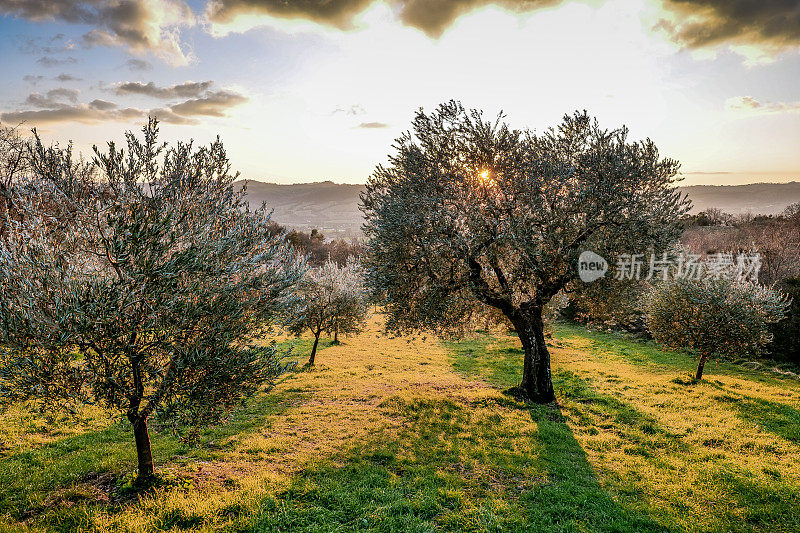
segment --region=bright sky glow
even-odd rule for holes
[[[415,111],[453,98],[493,116],[503,110],[513,126],[540,130],[557,124],[563,114],[585,108],[606,127],[629,126],[633,138],[652,137],[664,155],[681,160],[686,184],[800,180],[800,37],[782,43],[726,41],[709,46],[688,47],[663,29],[677,14],[655,0],[621,0],[553,3],[552,7],[523,12],[505,10],[491,2],[459,16],[436,38],[399,19],[397,2],[369,2],[346,23],[320,24],[308,17],[276,18],[268,13],[247,12],[224,24],[208,20],[206,2],[155,1],[145,39],[123,41],[110,27],[68,23],[63,18],[15,12],[7,0],[0,0],[0,52],[4,58],[4,83],[0,90],[0,120],[7,125],[37,126],[47,140],[62,142],[74,140],[79,150],[88,152],[93,144],[121,138],[124,129],[138,129],[149,111],[167,117],[161,127],[165,140],[193,138],[204,144],[220,134],[236,167],[248,178],[289,183],[308,181],[364,182],[377,164],[384,162],[394,139],[409,127]],[[185,82],[212,82],[199,89]]]

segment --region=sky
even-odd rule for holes
[[[607,129],[627,125],[632,139],[653,138],[663,155],[681,161],[684,185],[800,181],[800,0],[255,0],[0,0],[0,49],[4,82],[0,88],[0,123],[27,131],[35,126],[46,143],[73,144],[88,157],[92,146],[122,140],[125,130],[139,130],[149,114],[159,117],[163,141],[189,140],[205,144],[220,135],[235,168],[246,178],[285,183],[324,181],[363,183],[390,152],[394,140],[409,128],[415,113],[454,98],[493,117],[502,111],[511,126],[539,131],[558,125],[563,115],[586,109]]]

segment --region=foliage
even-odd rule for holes
[[[0,236],[6,233],[6,227],[4,221],[6,217],[15,218],[19,216],[12,202],[12,190],[15,183],[30,170],[29,159],[27,155],[30,148],[30,142],[20,136],[17,128],[7,127],[0,124]]]
[[[800,277],[786,279],[776,284],[775,288],[788,295],[792,300],[786,316],[781,320],[770,325],[770,332],[772,336],[772,340],[766,348],[772,357],[789,361],[796,364],[800,364]]]
[[[324,332],[335,335],[339,333],[346,335],[358,333],[364,328],[369,308],[368,296],[364,287],[361,269],[357,263],[351,260],[343,267],[332,261],[325,262],[321,267],[309,269],[298,285],[298,297],[294,305],[286,314],[285,323],[288,330],[298,336],[308,331],[315,337],[308,364],[313,367],[320,335]]]
[[[618,280],[607,277],[577,287],[574,293],[570,294],[571,304],[571,312],[574,318],[587,324],[613,330],[623,330],[631,332],[642,332],[645,328],[643,312],[641,306],[641,300],[647,288],[647,282],[635,280]]]
[[[542,315],[545,303],[577,277],[575,265],[581,251],[659,250],[679,237],[680,217],[688,210],[688,202],[672,187],[679,164],[660,157],[652,141],[629,142],[627,129],[604,130],[584,112],[566,116],[558,127],[540,134],[510,129],[501,119],[486,121],[479,111],[467,112],[459,103],[449,102],[429,115],[420,111],[413,122],[413,131],[398,139],[388,167],[378,166],[361,197],[367,241],[365,262],[368,279],[376,294],[383,295],[389,328],[401,330],[428,329],[439,331],[454,329],[470,317],[477,302],[497,308],[513,323],[525,349],[521,394],[541,402],[553,399],[547,350],[544,341]]]
[[[4,219],[10,231],[0,246],[0,324],[4,353],[0,377],[0,397],[5,403],[30,399],[52,408],[81,403],[97,404],[124,414],[134,427],[141,475],[153,474],[147,423],[152,415],[160,422],[206,424],[218,420],[221,414],[277,375],[281,368],[273,347],[250,343],[291,299],[291,288],[301,275],[300,264],[289,259],[289,247],[270,235],[266,210],[250,211],[240,192],[235,192],[228,158],[219,139],[207,147],[195,148],[190,141],[169,148],[157,142],[158,123],[152,119],[144,129],[143,141],[127,133],[127,151],[110,142],[105,154],[96,148],[94,162],[75,161],[70,148],[44,147],[38,138],[31,156],[32,176],[16,185],[11,196],[21,219]]]
[[[292,245],[299,253],[306,256],[308,264],[315,267],[321,266],[328,261],[332,261],[343,267],[350,259],[357,260],[361,254],[362,246],[359,242],[354,240],[349,242],[343,239],[326,240],[325,236],[316,229],[312,229],[309,234],[295,229],[289,230],[285,227],[271,220],[270,226],[273,233],[283,235],[286,241]]]
[[[708,357],[715,354],[730,357],[756,357],[762,354],[765,346],[772,338],[768,325],[782,319],[788,306],[785,296],[770,288],[755,283],[734,281],[725,278],[696,280],[684,278],[655,283],[645,299],[647,327],[657,341],[673,349],[693,349],[701,353],[696,378],[701,379],[704,364]]]

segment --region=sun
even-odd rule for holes
[[[481,182],[486,183],[490,182],[491,181],[490,177],[490,173],[489,170],[483,170],[483,171],[479,173],[479,175]]]

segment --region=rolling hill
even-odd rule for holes
[[[307,231],[316,228],[329,237],[346,238],[359,238],[362,215],[358,208],[359,196],[364,186],[359,184],[337,184],[330,181],[294,184],[280,184],[249,180],[245,182],[249,203],[255,207],[264,202],[273,210],[273,219],[291,228]],[[693,202],[693,213],[714,207],[730,213],[778,214],[790,203],[800,202],[800,181],[786,183],[758,183],[743,185],[723,186],[701,185],[681,187]]]

